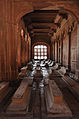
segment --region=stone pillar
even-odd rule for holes
[[[21,38],[20,31],[18,31],[17,36],[17,67],[20,67],[21,65]]]
[[[22,56],[21,54],[22,61],[22,65],[24,65],[25,60],[24,62],[25,54],[24,43],[25,45],[24,40],[24,39],[25,38],[21,37],[21,48]]]
[[[27,34],[26,32],[25,39],[25,63],[27,63]]]
[[[16,38],[15,39],[16,30],[15,32],[16,28],[16,24],[14,22],[14,11],[13,0],[12,1],[8,0],[1,0],[0,3],[0,81],[3,80],[3,81],[6,80],[16,80],[16,48],[17,40],[15,40]]]
[[[53,48],[54,46],[53,51],[53,56],[54,56],[53,60],[55,61],[55,40],[53,43]]]
[[[58,57],[58,61],[60,64],[60,40],[59,38],[58,45],[58,55],[59,53]]]
[[[29,43],[27,38],[27,63],[29,60],[29,54],[28,56],[29,52]]]
[[[50,49],[51,52],[50,53],[50,59],[53,59],[53,42],[51,40]]]
[[[69,49],[68,47],[69,50],[68,51],[68,69],[71,70],[71,32],[68,32],[69,39],[67,40],[69,40],[68,45]]]
[[[61,35],[61,65],[63,65],[63,37]]]
[[[29,62],[31,59],[31,40],[30,36],[28,36],[29,38],[29,55],[28,53],[29,57]]]
[[[79,22],[77,25],[77,55],[76,59],[77,57],[76,64],[76,76],[79,81]]]
[[[57,63],[58,61],[58,38],[57,40]]]

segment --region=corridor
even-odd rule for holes
[[[37,0],[0,0],[0,119],[78,119],[79,117],[79,59],[79,0]]]

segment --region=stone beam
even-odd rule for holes
[[[41,29],[37,28],[39,29],[34,29],[31,31],[36,32],[49,32],[49,29],[45,28],[46,29]]]
[[[41,32],[37,33],[30,34],[33,36],[48,36],[48,33],[46,32],[47,33]]]
[[[58,24],[54,23],[32,23],[32,26],[35,27],[43,27],[48,26],[50,29],[50,27],[57,28]]]

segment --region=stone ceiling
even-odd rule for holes
[[[49,40],[46,42],[50,43],[50,37],[54,35],[55,32],[56,34],[57,28],[61,26],[61,23],[63,19],[67,19],[68,18],[68,14],[66,13],[62,13],[58,11],[60,10],[35,10],[35,11],[25,15],[23,18],[24,21],[28,31],[32,39],[33,40],[38,39]]]

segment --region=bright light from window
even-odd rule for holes
[[[38,48],[38,46],[33,47],[36,48]]]
[[[43,45],[41,45],[41,48],[43,48]]]
[[[47,59],[47,46],[43,45],[36,45],[34,48],[34,59]]]
[[[37,56],[34,56],[34,59],[37,59]]]

